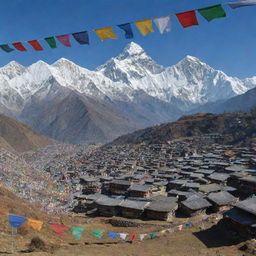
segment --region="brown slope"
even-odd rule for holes
[[[4,187],[0,187],[0,212],[6,214],[11,213],[9,214],[14,214],[22,216],[29,218],[42,219],[40,220],[45,219],[46,215],[46,214],[42,212],[38,209],[39,208],[34,206],[22,199],[18,197],[10,191]]]
[[[43,134],[61,141],[79,144],[104,143],[112,140],[122,134],[135,130],[136,125],[140,125],[140,121],[134,118],[128,116],[119,111],[117,107],[111,102],[102,101],[80,95],[74,92],[59,102],[55,102],[52,104],[44,111],[30,122],[31,126],[36,130]]]
[[[246,141],[256,137],[256,111],[252,111],[251,113],[236,113],[214,114],[201,113],[180,118],[178,121],[172,123],[168,123],[136,131],[133,133],[122,136],[111,142],[114,144],[135,144],[144,142],[149,144],[154,143],[159,143],[183,137],[198,136],[206,134],[217,133],[224,135],[229,135],[221,142],[226,143],[235,143],[246,142]]]
[[[34,132],[32,129],[20,122],[6,116],[2,115],[0,115],[0,146],[9,150],[14,150],[19,153],[31,150],[34,150],[41,147],[44,147],[50,144],[54,144],[56,142],[55,141],[47,137]]]

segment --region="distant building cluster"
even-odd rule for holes
[[[61,177],[74,186],[77,192],[72,195],[77,202],[74,211],[93,216],[102,216],[106,217],[121,216],[126,218],[171,221],[174,216],[182,216],[186,217],[221,212],[226,220],[255,234],[256,230],[256,185],[256,145],[252,143],[251,147],[239,147],[216,144],[222,136],[217,134],[187,138],[171,141],[161,144],[148,145],[144,143],[140,144],[114,145],[105,146],[88,155],[80,155],[80,162],[75,161],[71,164],[69,170]]]

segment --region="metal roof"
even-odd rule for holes
[[[236,202],[237,198],[236,198],[232,195],[229,193],[225,191],[221,191],[221,192],[214,193],[210,193],[207,197],[208,200],[215,203],[220,206],[225,205],[230,205]]]

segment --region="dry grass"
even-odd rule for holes
[[[195,225],[189,229],[185,229],[179,232],[169,233],[152,240],[148,239],[142,242],[138,240],[131,242],[126,242],[119,239],[112,240],[105,235],[100,240],[95,238],[90,230],[95,229],[99,229],[105,231],[111,231],[120,233],[124,232],[138,235],[142,233],[148,233],[164,229],[151,225],[137,228],[135,227],[126,228],[122,227],[114,227],[107,222],[105,218],[88,218],[61,216],[49,216],[39,211],[34,207],[22,201],[5,189],[0,189],[0,204],[2,208],[0,212],[4,209],[7,214],[8,211],[22,216],[39,219],[44,221],[44,225],[41,232],[34,231],[25,224],[15,232],[14,238],[11,235],[11,231],[8,223],[8,219],[5,215],[0,218],[0,255],[9,255],[13,248],[12,241],[14,241],[16,255],[42,256],[46,255],[67,256],[87,256],[92,255],[103,256],[107,255],[116,256],[133,256],[137,255],[146,256],[221,256],[244,256],[255,255],[255,242],[249,242],[240,238],[235,232],[231,231],[220,222],[216,225],[217,219],[205,224],[206,230],[201,231],[199,224]],[[75,240],[68,231],[62,237],[54,234],[48,222],[52,222],[63,223],[69,226],[76,225],[86,228],[81,240]],[[175,219],[175,225],[189,221],[186,219]],[[165,222],[147,221],[147,224],[166,224]],[[238,249],[246,244],[247,246],[244,251]],[[198,218],[193,218],[193,223]]]

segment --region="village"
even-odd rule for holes
[[[201,136],[169,141],[164,144],[150,144],[143,143],[136,145],[106,145],[93,151],[89,154],[78,154],[70,160],[68,168],[63,172],[47,166],[46,171],[50,173],[60,182],[69,184],[74,192],[72,196],[76,202],[73,211],[88,216],[96,216],[109,217],[118,216],[129,219],[152,220],[166,221],[171,223],[174,217],[191,217],[204,214],[220,213],[224,219],[235,227],[252,235],[256,235],[256,144],[252,143],[250,147],[238,147],[221,144],[222,136],[218,134],[210,134],[206,136]]]

